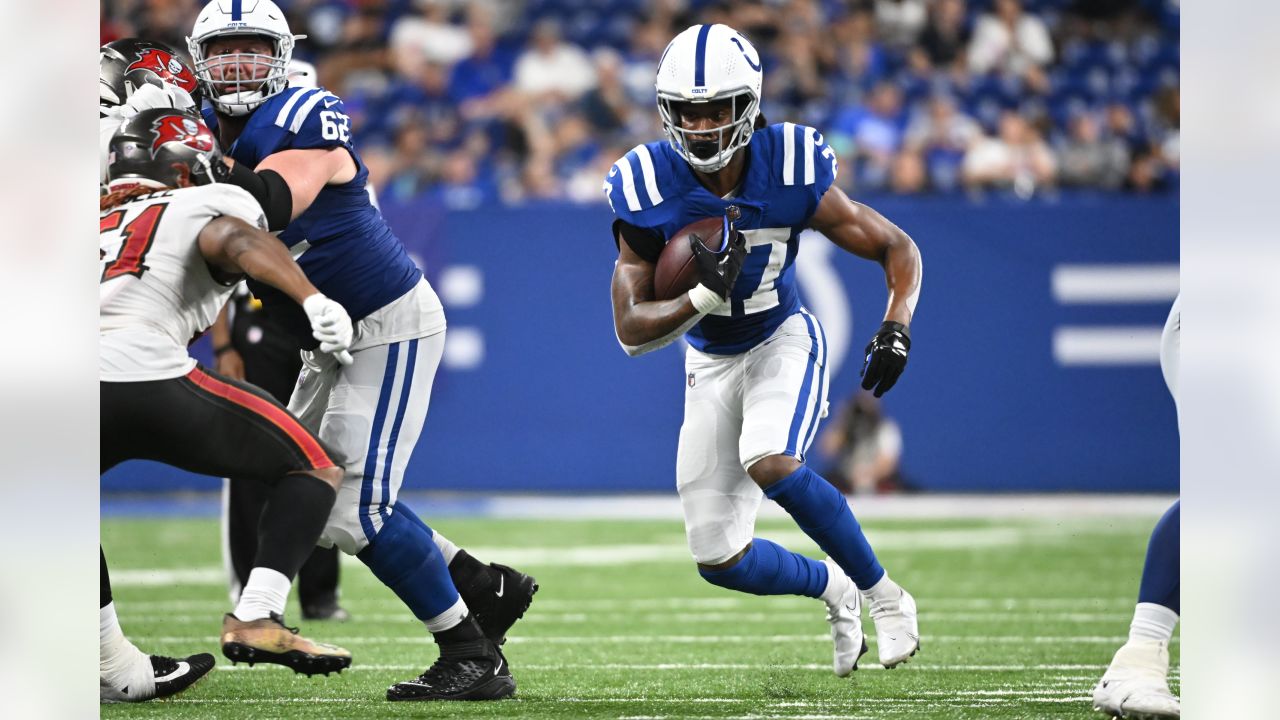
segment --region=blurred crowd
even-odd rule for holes
[[[407,199],[428,194],[455,208],[543,201],[604,202],[601,183],[611,164],[634,145],[662,138],[653,89],[656,64],[667,42],[689,24],[723,22],[752,38],[764,60],[763,111],[769,123],[787,120],[817,127],[840,156],[840,184],[851,194],[1000,194],[1026,198],[1071,189],[1133,193],[1176,192],[1178,180],[1179,108],[1179,0],[285,0],[277,0],[301,40],[294,56],[317,64],[320,83],[344,99],[358,147],[384,197]],[[202,0],[102,0],[101,41],[131,36],[163,41],[181,51]]]

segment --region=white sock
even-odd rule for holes
[[[249,621],[266,618],[273,613],[283,615],[292,581],[278,571],[263,567],[255,567],[251,571],[247,582],[240,595],[234,614],[240,621]]]
[[[460,596],[457,601],[448,609],[436,616],[424,622],[429,632],[435,633],[450,629],[456,626],[468,616],[468,609]]]
[[[1153,641],[1165,644],[1169,643],[1179,618],[1178,614],[1169,608],[1153,603],[1140,603],[1136,605],[1134,616],[1130,627],[1129,642],[1142,641]]]
[[[443,555],[446,565],[450,564],[460,549],[452,542],[446,538],[439,532],[433,530],[433,540]]]
[[[113,601],[100,609],[100,678],[114,688],[122,690],[127,688],[129,698],[146,699],[154,695],[155,685],[154,672],[147,654],[142,652],[125,637],[119,625]]]
[[[835,607],[844,596],[852,582],[842,570],[829,558],[823,561],[828,570],[828,581],[820,598],[828,607]]]
[[[900,596],[900,589],[895,582],[891,580],[886,572],[878,582],[870,588],[862,589],[863,596],[870,602],[896,602]]]

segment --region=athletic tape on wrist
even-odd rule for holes
[[[706,314],[718,308],[725,301],[719,295],[702,284],[698,284],[688,292],[689,297],[696,310],[701,314]]]

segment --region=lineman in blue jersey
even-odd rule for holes
[[[354,148],[342,100],[322,88],[288,88],[288,68],[295,39],[280,9],[271,0],[214,0],[200,12],[188,43],[198,79],[213,107],[209,115],[232,162],[220,174],[249,191],[262,205],[270,227],[292,251],[311,282],[346,309],[356,326],[351,365],[343,368],[320,353],[308,352],[289,408],[343,456],[344,480],[321,540],[357,557],[413,611],[440,644],[440,659],[420,676],[387,689],[388,700],[497,699],[512,695],[516,686],[499,648],[506,631],[527,608],[537,587],[533,579],[506,567],[481,563],[423,524],[397,497],[404,471],[425,421],[433,378],[443,352],[445,319],[438,297],[370,201],[366,188],[368,172]],[[286,327],[293,326],[304,349],[315,345],[300,333],[302,317],[272,288],[250,286]]]
[[[823,599],[832,628],[835,674],[848,676],[866,649],[861,621],[863,599],[876,626],[879,660],[887,668],[905,662],[919,647],[915,600],[885,574],[842,494],[802,463],[826,407],[827,377],[825,340],[820,324],[799,302],[794,267],[799,233],[813,227],[843,249],[883,265],[890,296],[884,324],[868,346],[863,385],[880,395],[892,386],[903,369],[910,344],[908,330],[920,286],[922,261],[911,238],[873,210],[850,200],[833,183],[837,171],[834,153],[815,129],[787,123],[765,127],[759,113],[761,78],[759,55],[745,36],[720,24],[692,26],[671,41],[660,60],[656,88],[666,141],[638,146],[612,166],[604,187],[615,214],[614,235],[620,252],[612,283],[615,331],[630,356],[660,348],[687,332],[685,417],[678,442],[677,479],[690,549],[702,577],[715,585],[758,595],[796,594]],[[734,218],[736,237],[717,255],[694,243],[703,282],[686,295],[666,301],[653,300],[653,270],[666,240],[694,220],[719,216]],[[756,514],[763,495],[780,504],[829,557],[820,563],[753,535]]]

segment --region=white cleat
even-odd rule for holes
[[[869,608],[869,613],[875,625],[878,654],[882,666],[886,669],[891,669],[905,662],[917,652],[920,646],[916,604],[913,597],[898,585],[894,584],[888,589],[891,596],[895,590],[897,594],[887,599],[876,599],[864,592]]]
[[[1180,717],[1180,701],[1168,689],[1167,678],[1169,661],[1167,645],[1158,641],[1128,642],[1118,650],[1104,675],[1094,690],[1093,697],[1094,709],[1111,716],[1131,720],[1161,720]]]
[[[827,604],[826,618],[831,627],[834,649],[833,669],[837,677],[846,677],[856,670],[859,658],[868,651],[861,619],[861,600],[859,590],[839,566],[829,557],[822,561],[827,566],[829,575],[828,590],[823,596],[837,595],[835,602]],[[844,587],[833,586],[832,582]]]

